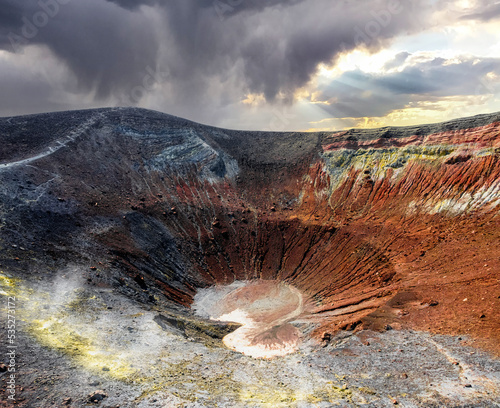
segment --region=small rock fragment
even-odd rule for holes
[[[97,403],[101,401],[105,398],[107,397],[107,395],[104,391],[100,390],[93,392],[89,397],[89,401],[93,403]]]

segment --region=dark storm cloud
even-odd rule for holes
[[[481,80],[487,74],[491,72],[500,74],[500,59],[472,59],[464,60],[459,63],[450,62],[441,58],[436,58],[431,61],[414,66],[409,67],[400,72],[385,77],[377,78],[373,81],[374,88],[385,89],[389,92],[396,95],[403,94],[412,94],[440,96],[474,95],[482,83]]]
[[[224,106],[242,99],[246,92],[263,93],[269,102],[281,97],[292,101],[294,91],[308,82],[321,63],[331,63],[341,53],[362,46],[375,51],[396,36],[425,29],[426,16],[430,9],[425,7],[427,0],[404,1],[392,0],[335,1],[327,0],[120,0],[0,0],[0,47],[10,52],[23,50],[24,46],[35,45],[44,47],[67,67],[77,82],[77,91],[98,101],[111,100],[120,95],[132,104],[139,104],[141,92],[137,90],[147,79],[169,89],[166,97],[178,108],[177,113],[186,115],[208,103]],[[44,23],[42,14],[51,14],[48,4],[58,9]],[[214,86],[220,94],[217,100],[210,100]],[[27,27],[35,31],[35,35],[26,35]],[[151,71],[160,73],[152,78]]]
[[[267,2],[266,10],[259,12],[262,2],[243,2],[238,6],[234,6],[235,14],[219,22],[213,8],[201,8],[191,1],[169,2],[166,11],[169,23],[170,35],[175,38],[174,46],[170,49],[168,63],[174,78],[191,81],[193,77],[223,76],[237,65],[247,91],[264,94],[269,101],[281,94],[290,97],[295,89],[304,85],[308,82],[320,63],[329,63],[340,53],[362,45],[374,50],[380,47],[388,40],[400,33],[422,29],[418,17],[423,13],[416,2],[372,1],[348,2],[344,1],[316,0],[317,1]]]
[[[289,5],[301,2],[306,0],[290,0],[286,1],[280,0],[199,0],[195,2],[188,2],[180,0],[171,0],[171,2],[177,1],[179,3],[187,4],[189,8],[193,9],[198,8],[212,8],[217,13],[225,15],[226,14],[236,14],[244,10],[262,10],[265,8],[281,4]],[[167,7],[172,6],[161,0],[105,0],[129,9],[136,9],[142,5],[146,5],[150,6],[158,4]]]
[[[112,3],[114,3],[122,7],[130,10],[134,10],[144,5],[151,6],[156,4],[160,1],[158,0],[106,0]]]
[[[0,28],[0,46],[7,51],[22,53],[25,46],[32,45],[46,46],[60,61],[68,66],[76,78],[82,92],[94,92],[97,98],[106,97],[116,88],[127,86],[127,84],[138,80],[138,74],[149,64],[154,65],[157,58],[158,42],[153,29],[141,14],[135,14],[100,0],[72,1],[51,0],[14,2],[10,0],[0,0],[1,19],[10,21]],[[35,66],[38,61],[32,61]]]
[[[6,29],[10,29],[16,27],[21,19],[22,15],[21,9],[16,1],[12,0],[7,0],[0,3],[0,27],[2,27],[3,31]]]
[[[347,117],[379,117],[384,116],[394,110],[403,108],[410,102],[437,100],[448,97],[494,94],[498,89],[498,84],[488,79],[487,74],[492,72],[500,76],[500,59],[468,59],[456,64],[441,58],[436,58],[430,61],[409,66],[398,72],[393,72],[382,74],[371,74],[357,70],[347,72],[324,88],[317,100],[328,102],[324,109],[331,115],[338,118]],[[400,60],[400,55],[395,58]]]
[[[19,114],[26,114],[46,112],[68,110],[68,102],[64,97],[64,93],[58,92],[64,84],[55,83],[39,76],[29,76],[30,68],[10,63],[3,64],[3,70],[0,85],[1,92],[0,97],[0,116],[9,116]],[[80,98],[78,108],[91,108],[92,104],[83,102]],[[55,67],[47,67],[47,69],[52,69]]]

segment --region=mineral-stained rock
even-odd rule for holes
[[[157,324],[165,330],[173,330],[179,334],[188,338],[194,338],[204,342],[221,345],[222,344],[213,341],[217,339],[220,340],[225,336],[240,327],[240,324],[228,322],[221,322],[209,320],[193,319],[186,315],[170,313],[168,316],[160,314],[157,315],[154,320]]]

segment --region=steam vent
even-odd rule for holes
[[[217,129],[148,110],[116,108],[44,114],[0,119],[0,291],[2,300],[0,378],[2,406],[11,406],[8,396],[14,393],[17,407],[393,407],[496,407],[500,398],[500,114],[483,115],[427,126],[342,131],[335,133],[272,133]]]

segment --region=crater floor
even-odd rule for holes
[[[247,282],[237,282],[225,287],[218,287],[200,290],[195,297],[192,307],[196,313],[208,318],[221,321],[229,321],[242,324],[242,326],[223,338],[223,343],[229,348],[255,358],[271,358],[296,352],[300,343],[301,332],[290,323],[305,314],[306,300],[301,292],[292,286],[277,281],[251,281]]]

